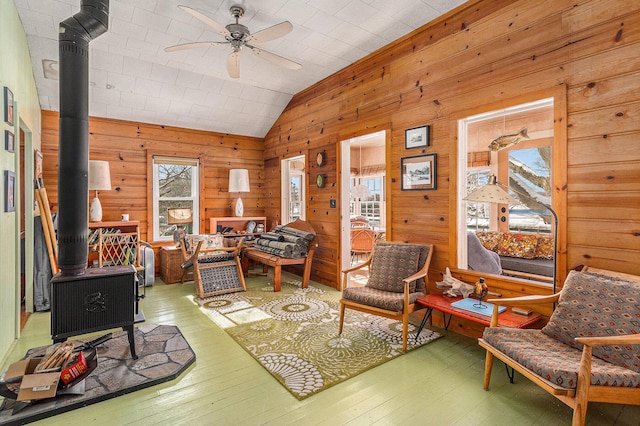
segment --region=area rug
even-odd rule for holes
[[[342,336],[338,334],[340,292],[333,290],[324,290],[312,285],[302,290],[300,281],[293,280],[283,282],[281,292],[275,293],[272,284],[265,284],[264,280],[247,280],[247,292],[216,296],[200,302],[201,310],[223,329],[297,398],[301,400],[377,366],[402,354],[402,323],[347,309]],[[441,334],[423,328],[416,343],[415,336],[416,327],[410,324],[409,351],[437,339]]]
[[[127,334],[126,332],[115,332],[113,338],[98,346],[98,364],[95,370],[81,383],[84,388],[84,393],[77,395],[60,395],[54,398],[39,401],[18,410],[13,400],[5,400],[6,409],[0,410],[0,424],[4,425],[23,424],[31,422],[122,395],[174,379],[196,360],[195,354],[177,326],[152,324],[139,326],[135,330],[136,351],[139,357],[136,361],[131,358]],[[46,347],[29,349],[26,356],[34,356],[43,352]],[[93,339],[77,339],[78,342],[85,342]]]

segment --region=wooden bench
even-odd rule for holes
[[[247,277],[249,261],[250,260],[263,264],[263,270],[266,274],[267,267],[274,267],[274,292],[279,292],[281,289],[281,267],[287,265],[304,265],[302,284],[302,288],[307,288],[310,279],[311,267],[314,252],[318,245],[315,238],[309,242],[307,256],[303,258],[294,259],[281,257],[276,255],[263,252],[255,248],[249,247],[244,248],[242,254],[242,266],[243,272]],[[297,220],[286,225],[288,227],[311,233],[315,236],[316,232],[310,224],[302,220]]]

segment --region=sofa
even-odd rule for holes
[[[494,357],[498,358],[573,409],[573,425],[584,425],[589,401],[640,405],[640,288],[640,277],[608,271],[585,268],[580,272],[571,270],[560,293],[549,296],[528,296],[517,298],[491,299],[487,301],[495,304],[491,327],[485,329],[479,344],[487,350],[484,380],[484,389],[488,391]],[[534,329],[502,328],[497,326],[498,305],[531,307],[541,303],[557,303],[555,310],[545,327],[540,330]],[[513,384],[513,369],[509,377]]]
[[[540,234],[531,234],[511,232],[483,231],[477,231],[476,235],[485,248],[498,254],[503,274],[548,280],[552,280],[554,267],[554,244],[553,237]]]

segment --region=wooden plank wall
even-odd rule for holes
[[[455,232],[455,218],[451,216],[449,205],[456,190],[449,185],[457,179],[451,174],[456,152],[456,120],[463,111],[562,86],[566,88],[568,119],[566,125],[568,165],[566,181],[555,192],[566,196],[567,208],[560,212],[566,222],[566,250],[558,260],[567,270],[583,263],[640,275],[640,147],[640,4],[635,0],[519,0],[472,0],[456,10],[294,96],[265,139],[266,191],[271,200],[265,203],[267,217],[273,218],[279,215],[279,160],[302,153],[313,159],[317,151],[326,150],[329,163],[320,171],[329,177],[326,188],[315,188],[315,175],[320,172],[312,161],[308,161],[308,220],[317,228],[320,246],[314,258],[314,277],[329,285],[337,286],[339,270],[339,209],[329,209],[329,199],[339,200],[338,159],[340,141],[356,135],[385,129],[391,132],[387,156],[392,241],[432,242],[436,246],[430,277],[431,285],[455,259],[451,237]],[[400,157],[422,153],[437,153],[437,191],[400,191]],[[426,149],[404,150],[404,130],[430,123],[432,134],[431,146]]]
[[[204,196],[201,201],[204,205],[204,215],[201,219],[200,228],[202,233],[208,232],[209,217],[232,216],[231,203],[236,195],[228,193],[228,170],[232,168],[249,168],[251,192],[242,196],[246,216],[263,216],[265,196],[264,189],[264,163],[263,159],[264,139],[242,136],[99,118],[90,118],[89,127],[90,159],[110,161],[112,190],[100,192],[104,220],[120,220],[121,213],[128,213],[131,220],[139,220],[141,224],[141,239],[151,242],[152,234],[149,226],[147,212],[151,207],[148,197],[148,156],[153,154],[173,156],[200,157],[202,161],[201,177],[204,181]],[[58,191],[58,113],[49,111],[42,111],[42,130],[43,176],[51,204],[56,208]],[[156,270],[160,263],[156,258]],[[91,192],[90,199],[95,195]]]

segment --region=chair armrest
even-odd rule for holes
[[[497,327],[498,324],[499,306],[524,306],[551,303],[556,303],[560,297],[560,292],[550,295],[529,295],[511,298],[507,298],[487,299],[487,303],[491,303],[494,304],[490,327]]]
[[[202,249],[198,252],[203,253],[218,252],[222,251],[227,252],[232,252],[237,251],[237,247],[222,247],[218,248]]]
[[[598,337],[581,337],[575,338],[575,341],[582,344],[586,346],[616,345],[640,344],[640,334],[631,334],[629,335],[612,336]]]
[[[364,268],[366,266],[370,265],[371,261],[371,257],[369,257],[366,261],[351,268],[343,270],[342,271],[343,274],[347,274],[356,270]]]
[[[408,284],[413,281],[427,276],[428,271],[423,269],[412,275],[408,277],[403,279],[404,283],[407,284]]]
[[[553,303],[557,303],[560,293],[556,293],[551,295],[529,295],[511,298],[503,298],[487,299],[487,302],[504,306],[519,306],[537,304]]]

